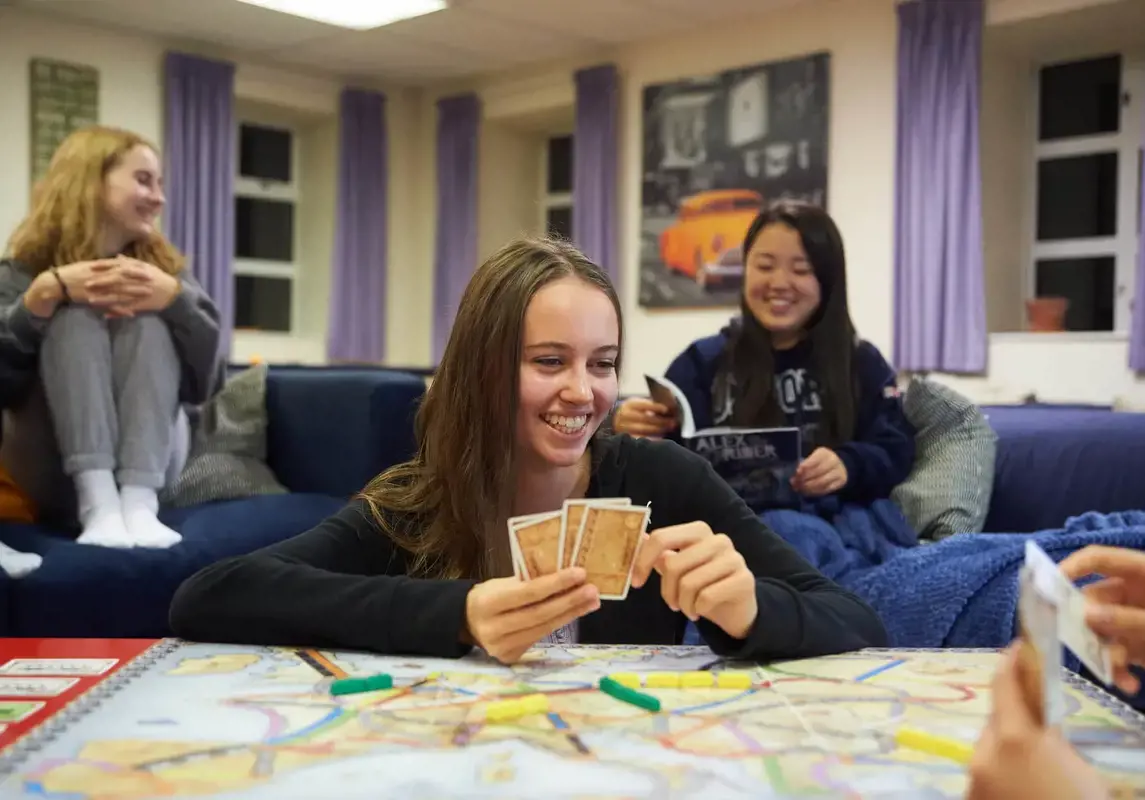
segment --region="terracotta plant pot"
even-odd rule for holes
[[[1064,319],[1069,303],[1068,298],[1060,297],[1040,297],[1026,301],[1027,321],[1028,330],[1032,332],[1060,332],[1065,330]]]

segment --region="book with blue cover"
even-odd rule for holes
[[[801,430],[796,427],[763,428],[713,427],[696,430],[693,413],[686,397],[676,385],[666,378],[645,375],[651,399],[667,407],[677,416],[681,444],[706,458],[720,476],[754,509],[799,506],[800,496],[791,486],[791,481],[802,459]]]

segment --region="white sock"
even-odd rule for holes
[[[0,542],[0,568],[12,578],[21,578],[41,567],[42,557],[37,554],[19,552]]]
[[[181,541],[181,535],[159,521],[157,515],[159,505],[156,490],[147,487],[126,485],[120,489],[119,496],[127,529],[134,544],[141,547],[164,548],[170,547]]]
[[[128,548],[132,547],[133,543],[126,527],[120,503],[119,492],[113,474],[110,470],[93,470],[78,473],[74,476],[77,492],[79,519],[84,528],[77,540],[78,543],[98,546]]]

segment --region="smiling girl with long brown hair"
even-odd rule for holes
[[[219,562],[183,583],[171,606],[171,626],[182,637],[209,641],[326,646],[457,657],[476,645],[503,662],[514,662],[531,646],[546,639],[607,643],[679,643],[690,619],[715,651],[750,658],[813,656],[884,643],[885,631],[870,606],[821,575],[754,515],[702,459],[676,444],[609,435],[600,427],[617,399],[622,337],[622,310],[612,285],[600,269],[569,244],[540,238],[512,241],[478,268],[465,291],[444,356],[417,416],[418,451],[413,459],[378,476],[347,508],[309,532],[255,553]],[[569,498],[628,497],[635,506],[651,506],[651,527],[638,552],[627,598],[603,603],[581,568],[571,568],[523,582],[514,576],[505,528],[508,517],[557,510]]]

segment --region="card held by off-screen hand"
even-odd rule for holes
[[[1040,681],[1039,691],[1041,699],[1041,725],[1052,726],[1059,724],[1064,714],[1064,699],[1061,678],[1061,644],[1058,635],[1058,611],[1056,605],[1037,589],[1035,572],[1027,564],[1019,570],[1019,620],[1022,638],[1034,648]]]
[[[1086,667],[1095,676],[1107,686],[1113,683],[1112,668],[1108,646],[1087,624],[1085,618],[1086,602],[1084,594],[1066,577],[1043,549],[1031,540],[1026,542],[1026,565],[1032,570],[1035,588],[1057,607],[1057,626],[1059,639]]]

